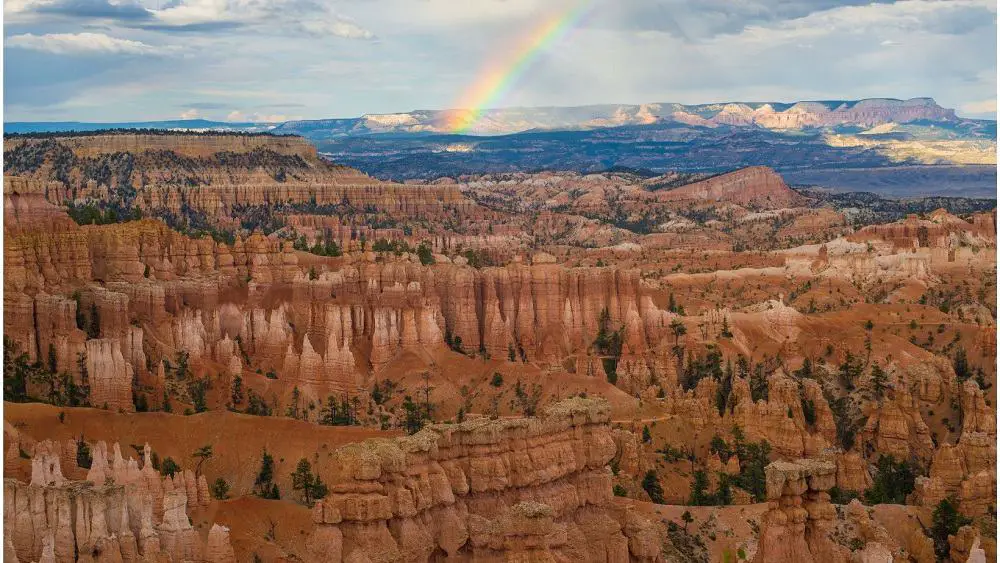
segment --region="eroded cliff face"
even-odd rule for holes
[[[112,458],[104,441],[94,445],[92,465],[86,473],[86,480],[71,480],[62,474],[65,461],[69,475],[79,475],[83,469],[76,467],[76,442],[62,444],[46,440],[35,444],[29,484],[10,477],[5,468],[4,497],[4,533],[9,551],[4,555],[20,561],[116,561],[129,562],[165,560],[203,562],[236,562],[228,529],[214,524],[205,538],[191,524],[187,513],[193,506],[206,506],[210,499],[204,476],[195,477],[191,471],[177,472],[173,478],[160,476],[150,464],[150,448],[146,446],[141,470],[137,460],[123,458],[119,444],[114,444]]]
[[[331,262],[306,267],[288,244],[256,234],[231,246],[206,238],[190,239],[151,219],[121,224],[77,227],[71,225],[59,236],[37,230],[9,236],[5,246],[6,333],[34,360],[48,358],[52,349],[58,370],[80,375],[84,364],[90,374],[94,405],[129,410],[132,377],[157,371],[154,363],[183,350],[196,359],[222,363],[236,376],[244,367],[244,353],[266,369],[280,370],[308,390],[355,393],[397,356],[409,350],[421,355],[455,341],[468,353],[482,352],[497,358],[514,357],[554,365],[579,356],[580,370],[598,332],[602,312],[607,312],[610,330],[625,327],[622,388],[639,390],[648,385],[653,365],[648,353],[665,339],[671,315],[655,306],[636,272],[609,268],[568,269],[554,264],[512,264],[506,267],[477,269],[445,261],[425,268],[411,254],[385,261],[363,253]]]
[[[836,518],[836,513],[827,491],[835,485],[835,466],[829,463],[812,460],[801,460],[794,462],[775,462],[767,466],[766,476],[769,510],[764,517],[755,562],[788,561],[844,563],[849,560],[849,551],[835,544],[829,536]]]
[[[805,198],[790,189],[775,171],[766,167],[750,167],[735,172],[724,174],[677,188],[657,193],[656,199],[663,201],[686,201],[702,203],[708,201],[735,203],[767,209],[777,209],[797,206],[805,202]]]
[[[365,212],[376,211],[412,217],[443,217],[448,209],[457,211],[470,210],[475,204],[462,197],[455,186],[411,186],[381,182],[350,168],[333,165],[319,159],[315,148],[302,138],[258,135],[142,134],[98,134],[60,137],[4,139],[4,151],[9,163],[4,173],[18,177],[51,202],[61,204],[90,199],[113,201],[151,213],[167,212],[179,216],[195,211],[206,214],[215,221],[227,217],[237,208],[272,207],[278,205],[305,206],[301,209],[335,205],[349,206]]]
[[[922,218],[912,215],[903,220],[882,225],[873,225],[865,227],[849,237],[850,240],[860,241],[879,240],[885,241],[900,249],[927,248],[947,249],[953,252],[946,257],[950,262],[955,260],[954,251],[960,247],[995,245],[995,215],[991,213],[981,213],[973,214],[969,222],[939,209]]]
[[[929,475],[916,478],[916,487],[909,500],[915,504],[932,507],[948,497],[959,501],[959,508],[964,514],[975,515],[989,514],[996,495],[996,427],[995,418],[986,406],[982,391],[974,382],[966,381],[961,388],[961,409],[963,424],[962,432],[956,444],[943,444],[934,452],[929,467]]]
[[[308,543],[314,561],[425,561],[429,556],[468,561],[661,561],[659,534],[651,523],[611,501],[611,473],[606,464],[615,456],[615,445],[608,425],[610,410],[605,401],[574,399],[552,405],[543,418],[499,421],[474,420],[455,425],[433,425],[412,436],[393,440],[372,440],[338,449],[333,454],[338,472],[330,483],[331,495],[317,503],[313,513],[316,527]]]
[[[431,426],[411,437],[352,445],[331,454],[298,442],[279,459],[308,457],[332,488],[313,513],[314,525],[281,548],[297,556],[308,535],[311,558],[359,562],[433,559],[575,561],[656,560],[664,534],[639,515],[650,507],[608,497],[613,493],[651,499],[640,483],[649,470],[661,480],[670,502],[686,503],[695,467],[707,471],[710,491],[731,476],[733,505],[754,502],[744,479],[764,463],[711,449],[716,435],[737,448],[759,444],[770,460],[812,459],[779,467],[782,483],[771,499],[758,560],[846,561],[843,545],[828,541],[835,527],[865,540],[862,561],[921,551],[921,535],[890,541],[865,509],[851,508],[848,520],[831,517],[828,487],[861,493],[873,484],[880,455],[911,461],[924,472],[908,501],[924,511],[953,495],[966,515],[986,515],[995,495],[995,416],[988,383],[994,382],[995,310],[987,295],[994,214],[963,219],[940,212],[833,238],[852,229],[836,211],[799,208],[803,201],[771,169],[750,168],[692,183],[670,175],[641,181],[627,174],[501,174],[421,185],[391,185],[322,161],[298,140],[183,136],[94,136],[12,141],[5,147],[19,176],[5,176],[5,335],[27,354],[25,369],[69,375],[86,392],[88,405],[142,417],[132,410],[222,411],[266,432],[289,423],[320,431],[314,423],[414,430],[413,414],[467,422]],[[76,467],[73,442],[50,446],[62,469],[36,454],[38,478],[14,491],[34,504],[38,488],[69,487],[69,498],[125,498],[131,515],[149,512],[150,527],[129,526],[138,554],[147,554],[139,539],[155,532],[148,551],[191,560],[230,560],[224,529],[194,534],[186,518],[208,510],[207,482],[187,471],[165,480],[115,447],[92,444],[96,457],[89,471]],[[537,420],[481,419],[531,411],[567,397],[601,396],[611,399],[620,429],[607,429],[607,404],[574,399]],[[131,558],[132,543],[121,526],[96,531],[103,551]],[[146,219],[78,225],[95,206],[143,212]],[[739,242],[793,238],[804,245],[779,251],[731,252]],[[28,478],[21,451],[22,441],[5,451],[6,476]],[[952,355],[959,344],[986,373],[957,375]],[[281,472],[284,506],[309,527],[303,508],[293,506],[287,466]],[[56,386],[41,378],[26,383],[28,397],[50,397]],[[253,475],[236,474],[228,458],[224,476],[245,495]],[[33,540],[8,547],[37,559],[47,547]],[[242,556],[267,542],[234,533]],[[46,541],[51,519],[26,529]],[[324,440],[349,432],[324,425]],[[961,538],[955,550],[970,553],[972,538]],[[984,271],[983,288],[963,283]],[[945,312],[944,292],[960,304]],[[413,396],[428,406],[411,412]]]

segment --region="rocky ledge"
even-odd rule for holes
[[[346,446],[333,453],[338,473],[331,483],[329,496],[315,505],[313,516],[316,527],[309,541],[310,556],[317,561],[368,561],[372,562],[423,561],[436,555],[458,560],[495,561],[657,561],[661,559],[659,535],[650,522],[612,502],[610,462],[616,451],[609,424],[610,407],[606,401],[574,398],[553,405],[541,419],[473,420],[458,424],[432,425],[412,436],[392,439],[377,439]]]

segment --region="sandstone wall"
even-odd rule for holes
[[[603,401],[572,399],[552,406],[544,418],[499,421],[473,420],[457,425],[432,425],[413,436],[391,440],[378,439],[344,447],[334,452],[336,474],[330,477],[330,495],[314,506],[316,527],[308,543],[313,561],[425,561],[429,556],[468,561],[655,561],[660,559],[659,537],[649,523],[612,503],[609,463],[616,451],[609,427],[609,405]]]
[[[795,462],[773,462],[766,467],[766,481],[769,510],[763,517],[757,551],[753,561],[757,563],[814,562],[833,563],[849,561],[849,550],[836,544],[828,537],[837,516],[827,491],[835,485],[835,465],[815,460],[800,460]]]
[[[225,528],[214,524],[205,541],[191,524],[187,512],[189,506],[209,504],[208,489],[203,476],[197,478],[189,471],[177,473],[173,479],[162,477],[150,466],[150,451],[147,444],[142,470],[134,459],[124,460],[118,443],[114,445],[114,457],[109,459],[107,446],[102,441],[93,447],[93,463],[85,481],[72,481],[63,476],[61,465],[68,456],[73,473],[77,471],[74,458],[66,453],[75,452],[75,444],[68,444],[64,451],[61,444],[45,441],[35,445],[30,484],[9,477],[4,480],[4,534],[9,550],[4,557],[16,556],[10,560],[58,562],[88,561],[127,562],[150,561],[235,562],[235,557]]]
[[[802,203],[805,199],[789,188],[775,171],[768,167],[751,167],[720,175],[674,189],[657,192],[656,199],[663,201],[685,201],[700,202],[713,201],[730,202],[746,205],[751,203],[766,208],[774,208],[791,207]]]

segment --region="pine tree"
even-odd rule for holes
[[[85,386],[89,385],[89,374],[87,366],[87,358],[85,352],[80,352],[77,356],[77,367],[80,374],[81,380],[81,385]]]
[[[670,328],[673,333],[675,337],[675,346],[679,341],[679,337],[685,335],[687,331],[686,327],[683,322],[676,318],[671,321]]]
[[[653,503],[660,504],[664,504],[663,490],[655,473],[653,470],[649,470],[645,475],[642,482],[642,486]]]
[[[260,469],[254,483],[254,494],[259,497],[267,499],[272,499],[276,500],[280,498],[280,493],[277,486],[273,481],[274,473],[274,458],[264,449]]]
[[[688,525],[694,521],[693,517],[690,511],[686,510],[682,513],[681,518],[684,523],[683,527],[686,535],[688,529]]]
[[[710,504],[710,500],[708,492],[708,477],[705,471],[700,469],[694,472],[691,487],[691,491],[688,504],[696,506],[702,506]]]
[[[970,377],[972,373],[968,361],[966,352],[964,347],[959,347],[956,351],[953,360],[953,366],[956,376],[959,381],[964,381]]]
[[[100,322],[99,311],[96,302],[91,304],[90,317],[87,332],[88,338],[93,339],[100,338]]]
[[[327,493],[327,488],[318,475],[314,475],[310,464],[307,459],[303,458],[298,462],[296,469],[292,474],[292,486],[294,490],[302,491],[304,504],[311,507],[315,500],[325,497]]]
[[[231,387],[231,402],[234,407],[241,405],[244,399],[244,395],[242,383],[242,378],[240,375],[236,375],[233,380]]]
[[[873,364],[871,375],[872,387],[873,393],[876,399],[881,400],[884,395],[888,378],[886,372],[880,367],[878,363]]]
[[[58,365],[56,352],[54,344],[50,343],[48,350],[48,359],[47,366],[49,372],[55,374],[58,370]]]
[[[952,497],[940,501],[933,511],[932,521],[931,536],[933,540],[935,553],[939,561],[945,561],[949,559],[950,551],[950,544],[947,537],[956,534],[961,527],[970,524],[972,520],[963,516],[957,509],[958,504]]]
[[[196,476],[200,474],[202,465],[209,459],[213,457],[213,450],[211,444],[207,444],[197,449],[191,456],[198,459],[195,471]]]

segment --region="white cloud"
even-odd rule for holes
[[[901,34],[933,30],[936,23],[961,13],[973,13],[969,10],[983,9],[996,13],[996,3],[985,0],[953,0],[946,2],[938,2],[923,0],[914,0],[889,4],[872,4],[860,6],[845,6],[814,12],[803,17],[747,27],[740,33],[730,37],[770,44],[788,43],[798,39],[831,36],[867,36],[891,33]],[[882,45],[897,43],[891,36],[883,41]]]
[[[144,42],[137,45],[94,48],[89,52],[151,52],[189,56],[91,58],[71,69],[40,67],[20,48],[7,51],[8,92],[18,100],[8,107],[20,118],[45,117],[57,109],[81,119],[115,121],[121,117],[170,119],[189,108],[201,109],[200,117],[220,119],[235,107],[234,120],[281,120],[292,112],[315,118],[452,107],[500,53],[520,46],[538,26],[581,0],[163,0],[140,0],[149,15],[134,18],[79,15],[79,27],[69,28],[71,13],[84,14],[81,4],[118,6],[135,0],[5,0],[5,11],[27,14],[38,25],[20,24],[12,34],[87,30]],[[931,96],[947,107],[983,107],[977,101],[996,98],[996,7],[992,0],[913,1],[845,6],[838,0],[709,0],[687,10],[685,0],[596,0],[593,15],[543,50],[498,105],[578,105],[587,103],[753,101]],[[9,38],[8,48],[25,41],[41,49],[42,38]],[[133,81],[143,87],[125,90]]]
[[[311,34],[319,36],[330,35],[350,39],[370,39],[374,38],[374,34],[370,31],[347,19],[338,17],[329,21],[317,20],[306,20],[301,23],[303,30]]]
[[[198,109],[193,108],[185,111],[180,114],[180,119],[197,119],[200,115]]]
[[[159,10],[150,10],[160,22],[167,25],[176,26],[233,21],[238,20],[237,14],[230,11],[232,7],[230,2],[207,0],[190,0]]]
[[[323,2],[313,3],[304,3],[297,0],[185,0],[160,10],[150,10],[151,14],[162,24],[169,27],[225,25],[251,26],[261,25],[286,31],[303,32],[318,36],[334,36],[349,39],[372,39],[374,34],[351,19],[335,12]]]
[[[993,98],[994,99],[989,99],[966,103],[960,109],[964,112],[972,114],[976,114],[997,113],[997,99]]]
[[[283,122],[302,118],[297,116],[291,116],[280,114],[270,114],[254,113],[246,114],[238,110],[234,110],[226,116],[226,121],[235,122],[271,123]]]
[[[86,32],[75,34],[53,34],[35,35],[30,33],[12,36],[6,39],[6,47],[11,47],[45,52],[62,55],[112,54],[150,55],[159,53],[157,48],[139,41],[112,37],[102,33],[92,33]]]

